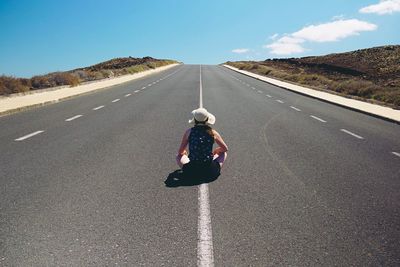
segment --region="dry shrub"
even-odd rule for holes
[[[146,64],[149,68],[154,69],[158,66],[157,65],[156,62],[150,62]]]
[[[8,95],[8,94],[24,92],[29,91],[29,82],[25,79],[16,78],[8,76],[0,76],[0,95]]]
[[[334,89],[337,92],[346,94],[351,95],[358,96],[366,98],[371,98],[373,94],[380,90],[380,87],[379,87],[371,82],[367,81],[355,80],[350,80],[338,83]]]
[[[51,87],[51,84],[48,78],[44,76],[35,76],[31,78],[31,82],[33,89],[39,89]]]
[[[249,63],[242,63],[239,65],[239,69],[242,70],[251,70],[253,66],[253,64]]]
[[[391,90],[381,91],[375,93],[372,97],[372,98],[377,100],[380,101],[392,104],[399,108],[400,108],[400,88],[391,88]]]
[[[78,77],[75,76],[70,73],[61,72],[51,75],[50,81],[51,80],[55,81],[51,84],[55,86],[70,85],[71,87],[79,85],[79,81]]]

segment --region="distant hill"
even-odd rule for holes
[[[21,78],[17,78],[9,76],[0,76],[0,95],[6,95],[14,93],[25,92],[32,90],[42,89],[46,88],[66,85],[75,86],[83,82],[91,81],[119,76],[127,74],[131,74],[150,69],[152,69],[170,64],[177,63],[177,61],[165,59],[157,59],[150,57],[139,58],[128,57],[124,58],[116,58],[87,67],[81,68],[63,72],[55,72],[43,75],[35,76],[29,79]]]
[[[323,56],[315,56],[298,58],[270,59],[263,61],[250,61],[228,62],[226,63],[238,68],[304,85],[310,86],[316,89],[332,91],[338,94],[352,97],[372,102],[389,105],[395,108],[400,108],[400,45],[384,46],[358,50],[350,52],[331,54]]]

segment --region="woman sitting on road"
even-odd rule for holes
[[[227,156],[228,147],[218,132],[209,126],[215,124],[215,116],[210,113],[204,108],[200,108],[192,111],[193,118],[188,123],[194,123],[194,127],[187,130],[184,135],[176,159],[178,164],[182,169],[184,173],[189,172],[195,174],[211,173],[214,174],[219,175],[222,166]],[[218,146],[214,151],[213,149],[213,145],[215,141]],[[187,145],[189,145],[189,155],[186,149]]]

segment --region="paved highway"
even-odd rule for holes
[[[194,266],[198,265],[235,266],[396,266],[400,265],[400,126],[395,124],[287,91],[218,66],[183,65],[151,76],[56,104],[0,118],[0,266],[108,266],[112,265],[149,266]],[[202,82],[202,105],[217,116],[215,128],[222,134],[230,149],[222,175],[216,180],[198,187],[195,181],[166,186],[163,181],[177,169],[174,158],[191,112],[200,105],[200,78]],[[205,251],[201,249],[204,235],[208,238]],[[205,196],[200,193],[202,187],[207,189]]]

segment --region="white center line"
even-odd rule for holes
[[[103,106],[105,105],[100,105],[102,106],[99,106],[95,108],[92,109],[94,110],[98,110],[105,107]]]
[[[135,90],[134,93],[136,93],[140,91],[141,90]],[[146,87],[142,88],[143,89]]]
[[[275,100],[280,103],[285,103],[281,100]]]
[[[19,138],[15,139],[15,141],[22,141],[31,137],[39,134],[45,132],[42,130],[38,131],[37,131],[27,135],[23,136]]]
[[[126,94],[125,97],[127,97],[131,96],[130,92],[129,94]]]
[[[400,157],[400,153],[396,152],[392,152],[392,154],[394,154],[396,156]]]
[[[205,267],[214,266],[213,246],[212,235],[211,217],[210,213],[208,184],[200,184],[198,192],[199,211],[198,224],[198,245],[197,266],[203,266]]]
[[[341,131],[353,136],[359,139],[364,139],[364,138],[347,130],[345,129],[341,129]]]
[[[120,99],[114,99],[112,102],[114,103],[120,101]]]
[[[326,121],[318,117],[311,115],[310,116],[310,117],[321,122],[326,123]]]
[[[65,121],[69,121],[67,122],[74,120],[83,116],[84,115],[77,115],[75,116],[74,116],[65,120]]]
[[[212,235],[211,217],[210,210],[209,195],[208,184],[202,184],[198,186],[198,208],[199,212],[198,217],[198,227],[197,260],[197,266],[212,267],[214,266],[213,246]],[[203,106],[202,87],[201,68],[200,64],[200,82],[199,86],[200,92],[199,105],[201,109]]]
[[[291,108],[297,111],[301,111],[301,110],[293,106],[290,106]]]
[[[199,107],[202,108],[203,108],[203,104],[202,91],[202,73],[201,64],[200,66],[200,73],[199,88],[200,93],[199,98]]]
[[[271,95],[266,94],[267,97],[271,98]]]

